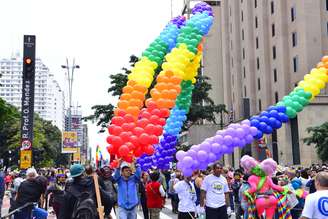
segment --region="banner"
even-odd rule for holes
[[[77,152],[78,147],[77,136],[77,132],[65,131],[63,132],[62,145],[62,153],[73,153]]]
[[[21,150],[20,153],[20,169],[26,169],[30,167],[31,167],[32,163],[32,151],[30,150]]]
[[[73,161],[76,162],[80,163],[81,161],[81,157],[80,148],[77,148],[76,152],[74,153],[73,154]]]

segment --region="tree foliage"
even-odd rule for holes
[[[303,140],[307,145],[314,144],[318,157],[323,161],[328,161],[328,146],[327,148],[328,142],[328,122],[326,122],[319,126],[311,127],[307,128],[307,132],[311,135],[308,137],[303,139]]]
[[[64,164],[68,162],[68,158],[67,155],[61,155],[61,132],[56,126],[52,125],[50,121],[43,120],[38,114],[34,114],[33,141],[33,165],[37,167],[52,166],[56,164]],[[8,166],[8,156],[10,156],[9,151],[12,151],[12,162],[9,164],[13,164],[18,162],[19,156],[18,156],[20,145],[20,139],[21,115],[19,111],[13,106],[7,103],[2,99],[0,97],[0,157],[5,159]],[[62,162],[58,162],[59,158],[60,158]]]
[[[220,113],[220,123],[223,127],[223,119],[222,114],[229,113],[226,109],[224,104],[216,105],[213,100],[209,96],[209,91],[213,88],[209,82],[210,78],[202,75],[199,70],[192,97],[192,104],[189,112],[187,116],[187,121],[184,130],[189,129],[192,125],[197,124],[201,124],[205,120],[212,123],[217,123],[216,118],[216,113]],[[113,116],[114,110],[115,107],[110,103],[106,105],[96,105],[91,108],[94,110],[94,114],[84,118],[85,121],[90,120],[96,122],[97,126],[100,126],[100,132],[104,132],[107,125]],[[119,97],[122,93],[122,88],[126,85],[128,78],[128,74],[131,73],[130,68],[126,68],[124,67],[122,72],[115,74],[110,74],[110,86],[107,92],[114,96]],[[137,56],[132,55],[129,62],[131,68],[138,60]],[[155,84],[154,80],[150,88],[151,89]],[[160,70],[159,68],[155,74],[155,77]]]

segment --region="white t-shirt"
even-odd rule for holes
[[[189,182],[189,186],[188,183],[186,181],[182,180],[180,181],[174,185],[174,189],[176,193],[177,193],[179,198],[178,211],[181,212],[196,212],[196,205],[195,203],[197,198],[195,188],[193,184],[194,183]]]
[[[320,190],[316,192],[311,194],[310,194],[306,197],[305,204],[302,212],[302,216],[305,217],[313,219],[327,219],[328,217],[328,190]]]
[[[212,173],[204,178],[201,188],[202,190],[206,191],[206,206],[209,207],[214,208],[218,208],[223,206],[226,205],[225,200],[225,193],[229,192],[229,189],[228,184],[226,178],[221,175],[219,177],[215,176]]]

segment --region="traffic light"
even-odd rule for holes
[[[32,58],[28,57],[24,57],[24,62],[25,74],[27,78],[32,78],[34,75],[34,66],[35,66],[33,62]]]

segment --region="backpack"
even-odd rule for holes
[[[70,192],[73,196],[77,198],[77,200],[75,203],[72,215],[72,219],[98,219],[98,215],[97,206],[94,196],[94,192],[93,190],[89,191],[85,191],[81,193],[80,193],[74,189],[75,188],[70,187]]]

